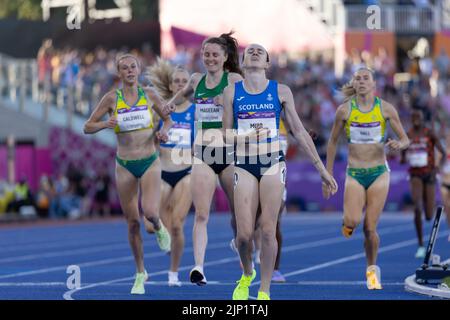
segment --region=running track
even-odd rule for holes
[[[154,236],[144,234],[145,265],[150,277],[146,285],[146,294],[142,296],[133,296],[129,294],[134,278],[134,264],[128,244],[126,224],[123,219],[77,222],[50,225],[2,226],[0,230],[0,300],[41,300],[126,300],[229,300],[241,272],[237,256],[228,248],[232,234],[229,224],[229,214],[212,214],[209,223],[209,243],[207,249],[205,270],[208,286],[199,287],[188,282],[189,272],[193,265],[192,236],[193,215],[189,214],[185,225],[186,247],[179,272],[183,287],[167,287],[168,256],[159,251]],[[350,240],[340,235],[341,214],[289,214],[283,217],[282,224],[284,239],[281,269],[288,281],[283,284],[273,284],[271,288],[271,299],[294,300],[398,300],[433,299],[404,291],[404,279],[413,273],[423,262],[413,257],[417,247],[412,215],[403,213],[383,214],[378,229],[381,240],[378,261],[382,271],[382,282],[384,289],[380,291],[367,291],[365,284],[365,262],[362,227],[358,228]],[[450,243],[446,241],[450,232],[444,219],[441,224],[434,253],[440,254],[442,260],[450,257]],[[69,290],[65,282],[70,275],[66,273],[68,265],[79,265],[81,272],[81,288]],[[259,268],[257,268],[258,275],[250,290],[251,299],[257,295],[259,277]],[[432,223],[425,223],[425,238],[427,242]]]

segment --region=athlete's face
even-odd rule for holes
[[[412,125],[416,127],[420,127],[422,123],[423,119],[423,115],[422,112],[418,111],[414,111],[411,115],[411,119]]]
[[[137,82],[140,71],[137,61],[133,58],[131,57],[127,57],[120,60],[118,66],[118,70],[119,76],[123,82],[129,84],[133,84]]]
[[[215,72],[223,70],[223,66],[227,59],[227,55],[223,49],[219,44],[211,43],[206,43],[203,47],[202,53],[204,66],[210,72]]]
[[[368,70],[364,70],[364,69],[356,72],[353,79],[353,85],[358,95],[359,94],[363,94],[361,95],[372,93],[375,89],[375,82],[373,78],[372,73]]]
[[[176,93],[185,87],[188,82],[189,78],[189,75],[187,71],[178,70],[177,72],[176,70],[172,76],[172,80],[170,84],[170,90],[174,93]]]
[[[252,44],[247,47],[244,52],[243,67],[244,68],[252,68],[250,67],[267,69],[269,64],[268,61],[268,56],[267,52],[264,47],[261,46],[257,44]]]

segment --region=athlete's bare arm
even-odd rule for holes
[[[403,150],[409,146],[410,142],[408,137],[404,130],[404,129],[399,118],[399,116],[395,108],[389,103],[383,100],[383,112],[386,117],[390,122],[391,127],[399,139],[400,140],[389,139],[385,145],[394,151]]]
[[[341,104],[336,111],[335,118],[331,132],[327,147],[326,164],[327,171],[331,174],[333,174],[334,168],[333,170],[336,153],[338,143],[339,139],[341,133],[344,128],[345,121],[348,116],[348,104]]]
[[[115,91],[110,91],[102,97],[101,101],[100,101],[87,121],[85,122],[83,130],[85,134],[92,134],[104,129],[108,128],[113,129],[117,124],[117,119],[113,114],[114,110],[114,106],[116,99],[115,95]],[[102,119],[106,113],[110,115],[109,119],[103,122]]]
[[[338,187],[336,182],[332,176],[328,173],[319,156],[311,137],[304,127],[295,109],[295,105],[292,91],[286,85],[278,84],[278,94],[280,101],[284,107],[286,119],[288,124],[291,129],[293,135],[305,151],[320,174],[322,179],[323,185],[327,191],[324,196],[336,193]]]
[[[190,78],[188,82],[183,89],[178,91],[168,102],[168,104],[172,104],[180,98],[182,97],[187,98],[191,96],[194,92],[198,85],[202,77],[202,73],[193,73]]]

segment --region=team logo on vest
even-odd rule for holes
[[[272,101],[273,99],[272,95],[269,93],[267,97],[268,102],[269,101]]]
[[[191,114],[189,113],[187,113],[185,117],[186,122],[187,121],[190,121],[191,119]]]

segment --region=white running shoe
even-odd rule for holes
[[[199,286],[203,286],[207,284],[207,281],[205,275],[204,277],[203,267],[201,266],[196,266],[191,270],[190,275],[190,281],[193,283],[198,285]]]
[[[178,275],[178,272],[174,272],[170,271],[168,273],[168,284],[170,287],[177,286],[175,287],[179,287],[183,284],[179,281]]]

